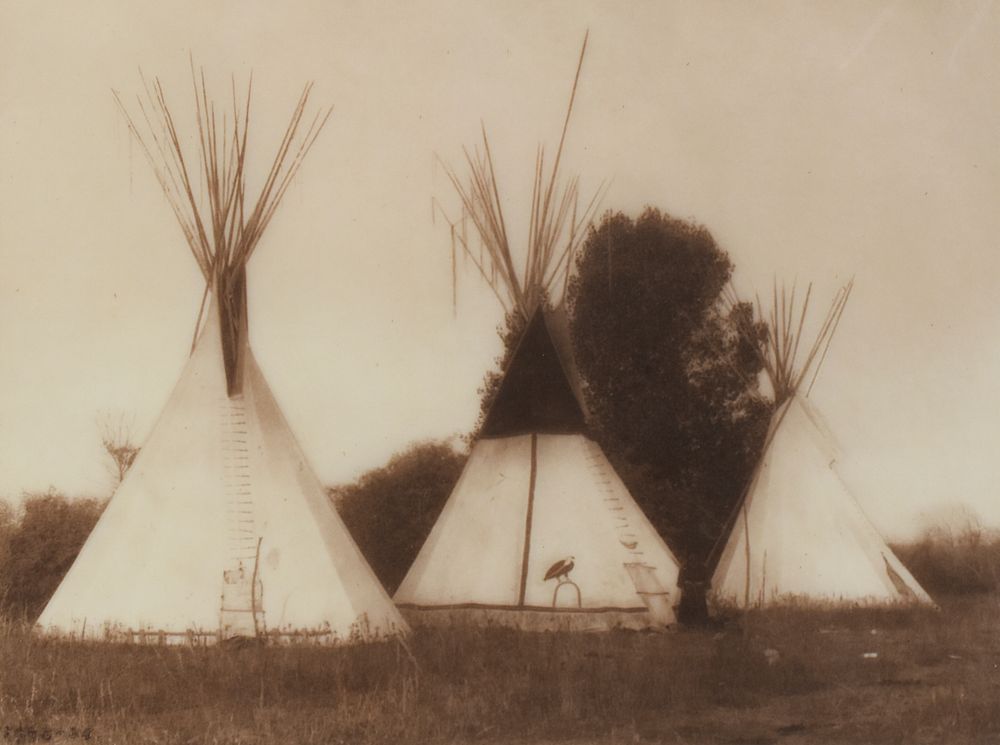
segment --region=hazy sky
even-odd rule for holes
[[[431,196],[455,204],[435,154],[455,163],[486,121],[507,194],[529,192],[535,143],[555,144],[580,43],[588,27],[590,40],[568,146],[567,170],[581,172],[585,191],[613,179],[604,207],[636,213],[647,203],[706,224],[737,265],[736,284],[744,294],[769,287],[773,276],[814,282],[821,298],[855,275],[856,289],[813,395],[843,446],[842,472],[877,525],[891,537],[903,536],[965,507],[1000,526],[997,450],[1000,407],[1000,212],[996,208],[1000,178],[1000,9],[989,0],[949,2],[503,2],[49,2],[0,1],[0,497],[51,485],[74,494],[105,495],[111,483],[101,458],[97,420],[102,412],[126,413],[144,438],[184,364],[201,293],[202,280],[160,192],[115,110],[110,90],[139,91],[138,69],[161,78],[181,109],[189,100],[189,52],[220,87],[253,69],[257,108],[251,155],[268,159],[302,84],[314,79],[316,101],[334,105],[334,114],[250,264],[251,338],[256,355],[308,456],[328,484],[348,480],[417,439],[464,433],[476,418],[481,377],[498,352],[499,307],[471,273],[461,277],[457,318],[452,315],[448,230],[431,222]]]

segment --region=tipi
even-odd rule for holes
[[[839,322],[853,285],[849,284],[837,294],[819,331],[800,366],[797,361],[809,300],[809,291],[800,309],[796,308],[794,288],[790,293],[774,291],[763,364],[775,398],[775,410],[758,466],[734,515],[713,576],[712,593],[715,603],[743,608],[807,602],[868,605],[899,603],[933,603],[873,526],[839,476],[835,466],[839,451],[830,431],[807,397]],[[808,387],[804,382],[812,371]]]
[[[394,598],[409,620],[423,624],[499,624],[527,630],[602,630],[616,627],[645,628],[673,623],[679,564],[635,502],[598,445],[587,434],[584,412],[574,387],[567,354],[560,354],[558,311],[548,306],[559,282],[563,282],[597,200],[579,218],[576,213],[577,181],[558,189],[558,171],[566,124],[549,179],[543,177],[541,149],[536,166],[528,244],[523,271],[517,271],[508,238],[488,140],[483,132],[483,155],[468,158],[472,178],[467,188],[450,169],[449,174],[461,198],[464,215],[472,221],[485,252],[474,251],[458,221],[451,221],[453,236],[496,293],[509,317],[523,329],[457,485]]]
[[[299,132],[311,89],[304,89],[256,203],[246,197],[245,169],[250,90],[239,104],[234,93],[231,115],[220,129],[202,77],[195,85],[199,147],[196,159],[186,154],[158,80],[139,103],[149,131],[143,131],[122,105],[131,132],[144,149],[205,277],[210,305],[179,381],[157,423],[76,560],[37,621],[40,632],[94,639],[176,643],[211,643],[237,637],[318,643],[364,640],[403,633],[408,629],[340,520],[301,451],[254,358],[248,342],[246,265],[284,192],[330,113],[317,115],[303,135]],[[193,167],[202,170],[206,200],[198,200]]]

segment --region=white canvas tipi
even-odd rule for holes
[[[343,525],[295,440],[252,354],[247,335],[245,264],[254,246],[245,239],[263,226],[259,217],[276,206],[265,190],[256,208],[243,211],[241,178],[245,139],[239,129],[216,150],[225,152],[230,168],[223,173],[209,154],[202,165],[217,179],[211,217],[201,212],[192,191],[179,194],[163,186],[207,277],[211,301],[193,351],[161,416],[81,552],[38,620],[39,631],[79,638],[177,643],[209,643],[237,637],[317,643],[364,640],[406,632],[405,624]],[[162,162],[148,152],[162,184],[186,183],[186,170],[166,171],[182,161]],[[273,172],[284,180],[295,171],[283,169],[286,155],[280,152]],[[288,130],[292,137],[306,102],[307,88]],[[297,150],[300,161],[318,131],[316,127]],[[205,130],[215,125],[211,115],[198,123]],[[201,229],[205,223],[221,228],[215,232]]]
[[[813,362],[826,351],[850,291],[850,285],[839,294],[802,368],[796,368],[794,351],[802,332],[804,313],[793,313],[795,299],[777,301],[771,316],[765,369],[774,389],[777,406],[758,466],[736,514],[713,576],[712,593],[715,603],[744,608],[781,604],[822,603],[866,605],[933,602],[887,545],[836,472],[838,448],[821,418],[808,399],[802,383]],[[790,328],[791,319],[799,314],[799,329]]]
[[[642,628],[673,623],[679,566],[676,559],[635,502],[598,445],[587,436],[582,413],[552,343],[544,312],[539,309],[526,329],[463,472],[442,513],[394,598],[415,622],[499,623],[526,629],[602,629],[616,627]],[[561,576],[550,571],[561,564],[569,569]]]
[[[468,189],[450,172],[466,213],[477,229],[485,252],[482,257],[470,247],[457,223],[452,223],[452,235],[490,283],[509,314],[524,323],[522,332],[462,474],[433,529],[395,595],[397,604],[415,624],[501,624],[528,630],[599,630],[617,627],[642,628],[672,624],[678,596],[678,562],[633,499],[598,445],[587,436],[584,414],[548,322],[546,304],[580,240],[591,211],[575,222],[576,181],[555,199],[559,152],[546,190],[538,168],[525,270],[516,273],[503,219],[489,147],[484,135],[485,159],[470,162],[474,174]],[[555,250],[561,235],[566,242]]]

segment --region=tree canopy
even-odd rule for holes
[[[650,518],[683,558],[706,557],[753,469],[770,416],[770,403],[759,394],[757,379],[762,367],[757,346],[766,330],[754,321],[752,307],[745,303],[725,304],[724,296],[734,266],[706,228],[649,207],[636,218],[609,212],[589,234],[579,254],[568,292],[572,342],[592,418],[593,431]],[[754,329],[759,338],[747,338],[746,328]]]

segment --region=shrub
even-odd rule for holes
[[[4,500],[0,500],[0,608],[4,608],[4,603],[9,591],[9,579],[5,570],[10,556],[10,537],[16,526],[16,512],[10,503]]]
[[[466,455],[457,452],[446,442],[421,442],[394,456],[385,466],[364,474],[356,483],[331,490],[341,515],[372,568],[390,595],[398,587],[438,517],[464,466]]]
[[[49,492],[26,494],[20,510],[19,520],[7,523],[6,551],[0,547],[0,587],[5,590],[0,608],[5,615],[33,619],[39,614],[69,569],[100,516],[106,502],[93,499],[70,499],[50,488]]]
[[[934,528],[927,530],[917,541],[906,544],[894,545],[893,549],[923,587],[931,594],[959,595],[991,592],[1000,589],[1000,535],[984,530],[976,524],[971,523],[962,529]]]

